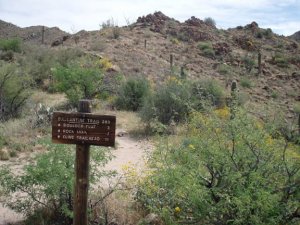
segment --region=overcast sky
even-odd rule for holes
[[[76,32],[83,29],[88,30],[96,30],[100,28],[99,24],[111,18],[118,23],[119,26],[126,24],[126,20],[133,22],[140,16],[155,12],[156,11],[161,11],[168,16],[181,21],[181,22],[193,16],[203,19],[207,17],[211,17],[216,21],[217,27],[225,29],[241,25],[245,25],[255,20],[262,28],[271,28],[275,33],[286,35],[290,35],[300,30],[300,0],[0,0],[0,19],[17,25],[23,27],[35,25],[57,26],[62,29],[68,32]]]

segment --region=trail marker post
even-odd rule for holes
[[[75,181],[75,188],[73,200],[74,208],[74,214],[73,225],[87,225],[87,205],[89,181],[89,169],[90,145],[107,146],[115,146],[115,140],[116,118],[117,117],[108,115],[101,115],[91,114],[90,100],[81,100],[79,103],[78,113],[74,113],[54,112],[52,120],[52,142],[63,144],[76,144],[76,149],[75,172],[76,176]]]

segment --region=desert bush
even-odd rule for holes
[[[253,87],[253,85],[252,81],[245,77],[243,77],[242,79],[241,77],[240,84],[241,86],[245,88],[249,88]]]
[[[149,211],[160,215],[166,225],[185,224],[251,224],[255,225],[266,224],[299,224],[299,210],[298,199],[300,192],[299,188],[297,188],[300,176],[299,151],[296,147],[288,144],[281,138],[275,139],[271,137],[272,127],[266,126],[238,110],[234,119],[229,118],[228,111],[222,109],[209,115],[194,113],[188,127],[188,133],[181,141],[177,139],[174,143],[167,141],[162,141],[149,160],[150,169],[149,174],[140,184],[136,196],[137,200]]]
[[[118,109],[128,110],[132,111],[136,111],[140,109],[143,105],[145,99],[149,93],[150,89],[149,83],[146,79],[142,78],[131,78],[122,84],[118,93],[117,98],[115,104]]]
[[[256,38],[262,39],[263,37],[263,32],[262,31],[258,31],[256,34]]]
[[[121,32],[121,28],[120,28],[117,26],[116,26],[112,28],[112,38],[114,39],[118,39],[120,36]]]
[[[243,60],[242,58],[245,67],[247,71],[248,72],[250,73],[254,67],[255,66],[255,62],[253,58],[254,57],[245,56],[244,58],[243,56]]]
[[[101,70],[95,66],[97,64],[92,60],[85,60],[87,61],[74,62],[67,66],[59,66],[53,69],[53,89],[61,92],[65,93],[71,105],[75,107],[77,106],[79,100],[83,98],[88,99],[92,99],[97,94],[99,89],[102,84],[103,75]]]
[[[106,71],[112,68],[113,66],[112,62],[106,57],[102,57],[104,58],[101,58],[99,62],[99,66],[105,71]]]
[[[162,123],[162,125],[167,125],[173,122],[177,123],[186,120],[187,116],[191,109],[190,100],[191,95],[188,83],[181,81],[175,77],[171,77],[164,85],[159,86],[155,92],[148,96],[142,109],[140,115],[143,121],[148,124],[153,123],[160,127],[161,126],[155,122]]]
[[[194,82],[191,87],[192,94],[193,108],[196,110],[202,110],[205,108],[205,104],[209,103],[210,105],[219,107],[225,104],[225,95],[224,90],[221,86],[216,80],[212,79],[205,79]]]
[[[231,67],[229,65],[225,64],[221,64],[220,66],[219,64],[218,71],[219,73],[223,75],[227,75],[230,74],[231,70]]]
[[[8,51],[10,50],[14,52],[21,52],[21,41],[18,39],[0,39],[0,50]]]
[[[272,58],[272,63],[278,66],[279,67],[283,68],[287,68],[289,67],[289,63],[288,58],[284,55],[278,52],[276,52],[274,56]]]
[[[109,28],[111,28],[117,26],[117,23],[113,20],[115,19],[111,18],[103,22],[102,23],[100,26],[100,28],[104,29]]]
[[[216,23],[214,19],[210,17],[208,17],[204,19],[204,22],[208,25],[214,27],[216,27]]]
[[[220,85],[214,80],[202,80],[194,82],[190,82],[186,80],[180,80],[174,76],[165,83],[157,88],[154,93],[148,96],[142,109],[141,110],[140,115],[143,121],[147,124],[150,129],[153,128],[154,133],[156,130],[160,133],[167,128],[166,126],[171,124],[183,122],[187,120],[189,114],[194,111],[203,110],[212,106],[219,106],[224,105],[224,92]]]
[[[0,52],[0,60],[9,61],[13,61],[14,57],[14,52],[11,50],[7,50],[9,51]]]
[[[271,28],[268,28],[263,31],[263,36],[264,34],[265,38],[270,39],[273,37],[273,32]]]
[[[27,99],[30,95],[30,90],[32,81],[28,75],[23,73],[15,64],[4,63],[0,62],[0,120],[5,120],[9,118],[18,116],[22,108],[25,104]]]
[[[44,139],[41,143],[48,151],[37,156],[33,162],[26,166],[23,173],[16,175],[7,166],[0,169],[1,189],[5,194],[5,205],[18,212],[25,214],[31,222],[30,224],[53,224],[68,225],[72,224],[73,198],[75,152],[73,148],[67,145],[55,145]],[[100,171],[112,156],[109,150],[100,148],[90,150],[92,155],[90,165],[90,182],[91,184],[90,189],[91,193],[95,188],[94,184],[100,181],[101,178],[109,178],[115,174],[111,171]],[[17,193],[19,197],[13,198],[10,197]]]
[[[212,43],[208,42],[201,42],[198,44],[198,48],[202,51],[202,55],[207,57],[210,58],[214,58],[215,54],[215,52],[213,48]]]

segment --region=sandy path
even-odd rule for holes
[[[129,163],[139,170],[144,166],[144,157],[148,151],[152,150],[152,145],[148,141],[144,140],[136,140],[131,138],[127,136],[121,137],[116,137],[117,149],[112,150],[115,157],[106,165],[106,169],[112,170],[116,170],[118,173],[122,173],[122,166]],[[20,214],[18,214],[13,211],[9,209],[4,207],[0,204],[0,225],[6,225],[17,222],[22,220],[23,216]],[[7,164],[13,165],[17,162],[1,162],[0,160],[0,165]],[[20,165],[20,161],[24,162],[24,160],[18,160],[18,168]]]

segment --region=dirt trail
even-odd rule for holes
[[[107,164],[106,169],[115,170],[119,173],[122,173],[122,166],[129,163],[133,165],[138,169],[142,168],[144,164],[144,160],[143,159],[147,152],[152,149],[152,145],[148,141],[144,140],[136,140],[126,135],[122,137],[116,137],[117,148],[113,152],[114,158]],[[17,222],[22,220],[23,216],[20,214],[18,214],[13,211],[9,209],[4,207],[0,204],[0,225],[6,225]],[[0,165],[7,164],[20,168],[20,163],[26,164],[23,158],[13,161],[6,162],[0,161]]]

